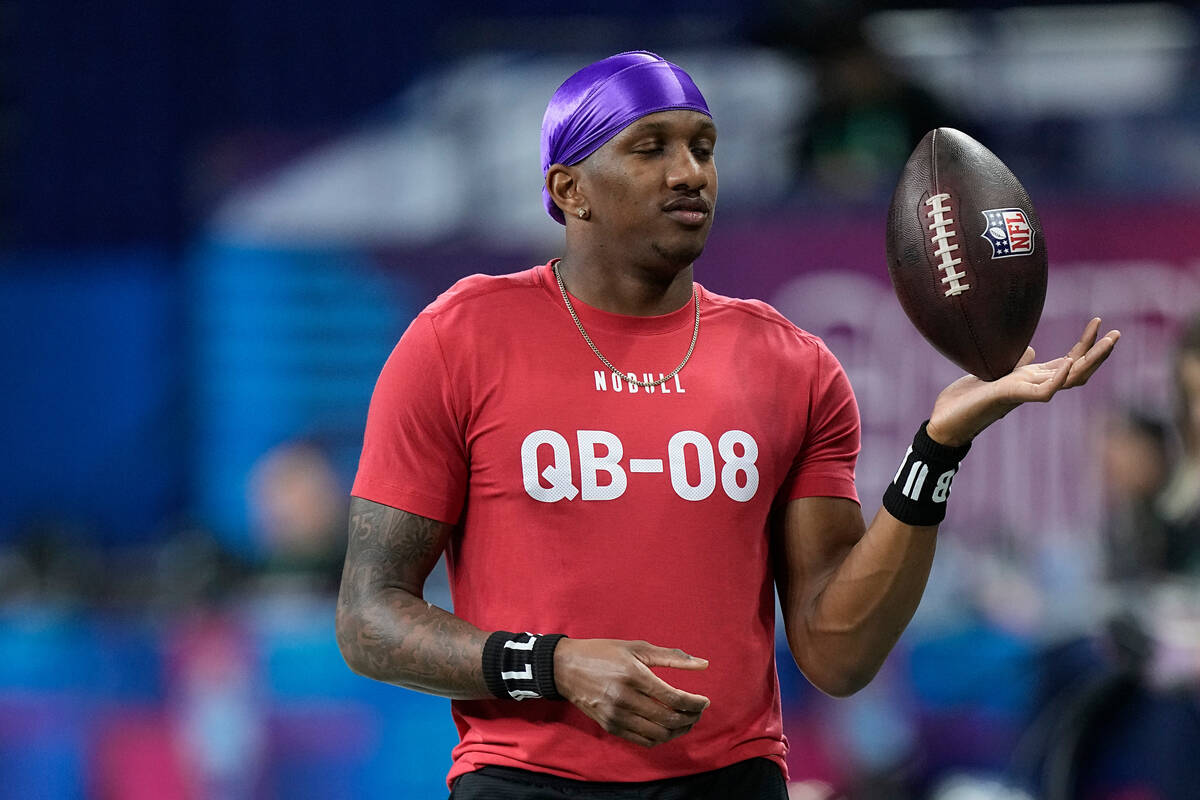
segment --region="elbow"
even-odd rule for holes
[[[855,657],[847,653],[825,652],[807,648],[803,649],[792,647],[791,651],[797,666],[811,684],[824,693],[835,698],[843,698],[851,696],[867,686],[875,677],[882,665],[882,661],[863,657]]]
[[[339,650],[347,666],[356,674],[382,682],[409,685],[404,682],[409,671],[403,643],[412,629],[402,612],[405,597],[412,597],[408,592],[386,590],[382,593],[356,596],[343,593],[340,597],[336,612],[335,629]]]
[[[849,670],[831,671],[826,674],[820,674],[805,672],[806,676],[814,686],[824,693],[835,698],[846,698],[856,693],[868,685],[877,673],[877,669],[867,670]]]
[[[336,637],[341,655],[349,669],[356,674],[371,678],[375,677],[372,673],[370,660],[365,649],[362,645],[363,638],[362,634],[363,620],[354,613],[339,607],[337,613],[335,627]]]

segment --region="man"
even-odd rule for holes
[[[1117,331],[1096,341],[1097,319],[1067,357],[1034,365],[1032,350],[1012,374],[989,385],[967,376],[943,391],[878,515],[866,527],[852,482],[859,441],[858,411],[846,376],[824,345],[761,302],[722,298],[693,283],[692,264],[704,248],[716,200],[715,127],[700,91],[682,69],[650,53],[634,51],[591,64],[567,80],[552,97],[542,130],[545,208],[566,230],[564,257],[515,275],[464,278],[416,318],[385,365],[372,400],[351,512],[351,530],[338,613],[338,639],[349,666],[370,677],[450,698],[461,737],[448,778],[455,798],[492,797],[785,797],[785,756],[774,655],[774,588],[779,587],[791,652],[810,681],[830,695],[849,695],[870,681],[910,618],[923,591],[952,478],[972,436],[1019,404],[1084,382],[1113,348]],[[456,614],[430,606],[421,597],[424,579],[445,551]]]

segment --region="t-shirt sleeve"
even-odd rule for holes
[[[361,457],[351,495],[451,524],[458,521],[466,492],[468,469],[464,434],[445,359],[431,315],[423,312],[413,321],[388,358],[377,381],[369,407]]]
[[[854,477],[856,460],[860,449],[860,419],[857,404],[849,381],[841,365],[823,343],[819,343],[812,379],[808,418],[803,442],[779,495],[780,500],[787,501],[803,497],[821,496],[844,497],[858,502]]]

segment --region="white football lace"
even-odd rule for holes
[[[960,279],[965,278],[967,273],[955,269],[962,263],[962,259],[953,257],[953,253],[959,249],[959,245],[953,242],[957,232],[950,226],[955,222],[953,218],[948,217],[950,210],[944,203],[951,197],[948,193],[941,193],[930,196],[925,202],[931,209],[925,213],[934,221],[927,227],[935,233],[930,238],[936,249],[933,255],[940,259],[939,270],[945,272],[941,282],[950,286],[945,293],[946,297],[959,295],[970,288],[970,284],[960,283]]]

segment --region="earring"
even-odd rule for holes
[[[585,207],[581,207],[577,209],[577,216],[581,219],[587,219],[589,212]]]

